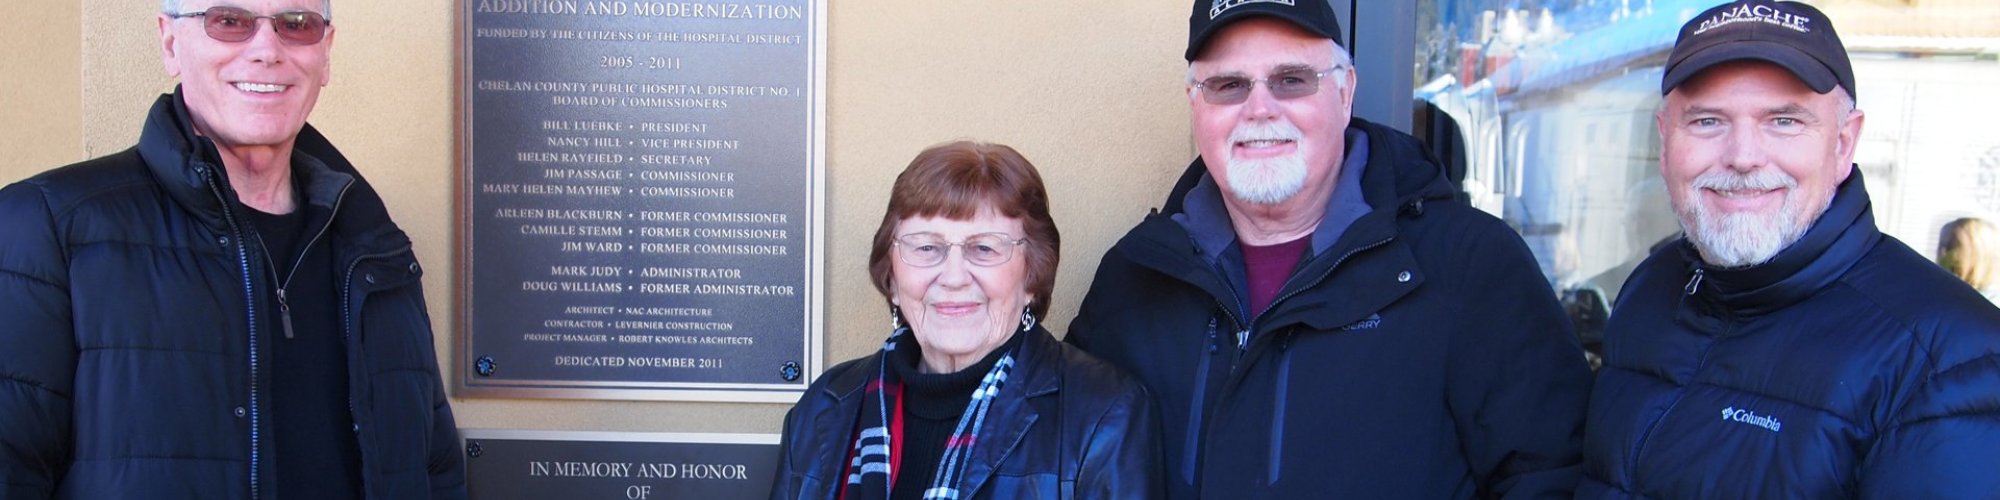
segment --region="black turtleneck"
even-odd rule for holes
[[[903,410],[903,440],[897,451],[901,456],[891,496],[893,500],[920,499],[935,475],[947,442],[970,403],[971,394],[1004,354],[1015,350],[1025,336],[1018,332],[978,362],[956,372],[943,374],[920,373],[921,350],[914,341],[900,347],[889,356],[889,363],[904,383]]]

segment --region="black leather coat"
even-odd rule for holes
[[[1161,480],[1157,420],[1150,399],[1137,380],[1110,365],[1057,341],[1039,326],[1026,334],[1012,377],[1019,381],[1004,385],[980,434],[982,441],[974,450],[964,477],[970,498],[1019,499],[1052,498],[1154,498],[1160,496]],[[846,464],[864,399],[864,387],[878,372],[879,356],[872,355],[833,367],[813,384],[787,416],[773,499],[835,499],[846,480]]]

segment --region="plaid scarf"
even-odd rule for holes
[[[915,347],[910,328],[899,321],[878,356],[878,376],[864,387],[864,405],[858,431],[852,447],[846,486],[839,495],[842,500],[889,499],[900,457],[895,455],[902,439],[903,384],[897,372],[889,366],[891,354],[902,344],[907,348]],[[971,451],[976,444],[988,412],[1015,363],[1013,353],[1009,352],[1001,357],[985,375],[971,396],[969,404],[949,438],[930,485],[922,492],[925,500],[954,500],[964,497],[959,489]],[[1032,315],[1023,315],[1022,331],[1030,330],[1036,322]]]

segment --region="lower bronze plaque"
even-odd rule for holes
[[[697,498],[740,499],[768,497],[779,456],[778,434],[698,434],[550,431],[464,429],[467,480],[471,497],[483,500],[528,499],[560,499],[575,500],[620,499],[637,500]]]

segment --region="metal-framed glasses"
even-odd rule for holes
[[[322,41],[331,22],[319,13],[308,11],[283,12],[266,16],[260,16],[243,8],[223,6],[215,6],[199,12],[171,13],[166,14],[175,20],[193,17],[202,17],[206,34],[215,40],[232,43],[247,41],[255,35],[258,20],[269,19],[273,30],[285,44],[300,46],[314,45]]]
[[[1308,96],[1317,92],[1322,79],[1329,75],[1347,69],[1345,65],[1339,65],[1323,70],[1316,70],[1306,67],[1282,69],[1274,72],[1265,78],[1253,79],[1240,74],[1215,76],[1194,83],[1207,103],[1217,105],[1236,105],[1246,101],[1258,83],[1263,83],[1275,99],[1284,100]]]
[[[907,234],[897,238],[893,243],[904,263],[916,267],[932,267],[943,263],[952,247],[960,247],[963,258],[969,263],[984,267],[998,266],[1011,260],[1018,246],[1027,243],[1027,238],[1015,239],[1005,233],[985,233],[973,235],[960,242],[949,242],[936,233],[923,232]]]

